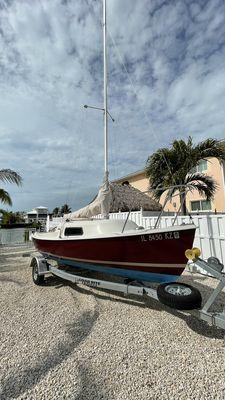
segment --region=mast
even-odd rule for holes
[[[106,0],[103,0],[103,47],[104,69],[104,183],[105,181],[107,188],[109,183],[108,178],[109,174],[108,167],[108,114],[107,93],[107,38],[106,17]]]

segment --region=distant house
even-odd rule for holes
[[[197,191],[189,192],[187,194],[187,208],[189,212],[225,212],[225,167],[224,163],[220,163],[216,158],[208,158],[210,159],[200,161],[194,172],[198,171],[199,172],[204,173],[213,177],[217,183],[218,187],[214,199],[211,201],[206,200],[206,198],[200,195]],[[122,177],[113,181],[116,183],[129,184],[143,192],[148,191],[150,186],[149,181],[145,174],[145,170],[143,169]],[[178,211],[180,204],[179,196],[175,196],[170,202],[168,202],[165,208],[165,211],[174,212]],[[165,195],[162,195],[160,201],[161,204],[163,204]]]
[[[49,214],[48,212],[48,208],[46,207],[39,206],[28,212],[27,213],[26,218],[26,222],[29,223],[39,222],[44,225],[46,224],[47,218]]]

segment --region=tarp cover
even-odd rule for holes
[[[97,196],[90,204],[83,208],[77,211],[64,215],[64,220],[74,220],[78,218],[90,218],[96,215],[101,214],[103,218],[107,216],[110,212],[126,211],[139,210],[142,209],[152,211],[161,211],[161,205],[149,196],[128,184],[129,185],[125,185],[114,183],[104,183],[100,189]]]
[[[111,188],[109,184],[103,184],[103,185],[100,189],[96,198],[88,205],[82,208],[77,211],[67,214],[64,215],[64,219],[69,220],[73,220],[79,218],[89,218],[96,215],[101,214],[102,214],[103,217],[108,215],[109,214],[112,201],[112,195]]]

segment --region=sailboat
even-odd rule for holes
[[[106,0],[103,0],[103,42],[104,64],[104,105],[103,109],[104,115],[104,182],[95,200],[90,204],[82,209],[66,215],[62,223],[53,231],[42,233],[37,232],[32,236],[36,248],[46,259],[55,260],[59,266],[70,266],[76,269],[85,269],[123,277],[132,280],[155,282],[171,282],[176,281],[183,271],[186,265],[185,250],[192,247],[196,226],[192,224],[163,228],[145,229],[129,219],[125,220],[121,219],[111,220],[109,216],[110,205],[112,201],[112,188],[109,181],[108,160],[108,118],[109,114],[107,100],[107,48],[106,41],[107,37],[106,16]],[[103,215],[102,219],[93,218],[99,214]]]

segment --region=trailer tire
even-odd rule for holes
[[[202,298],[200,292],[195,288],[189,285],[182,283],[178,282],[178,283],[174,282],[172,283],[168,283],[160,284],[157,289],[157,295],[160,302],[172,308],[180,310],[187,310],[196,309],[201,307]]]
[[[38,272],[38,263],[36,258],[33,258],[31,262],[32,272],[32,277],[34,284],[39,285],[43,285],[44,281],[44,275],[40,275]]]

